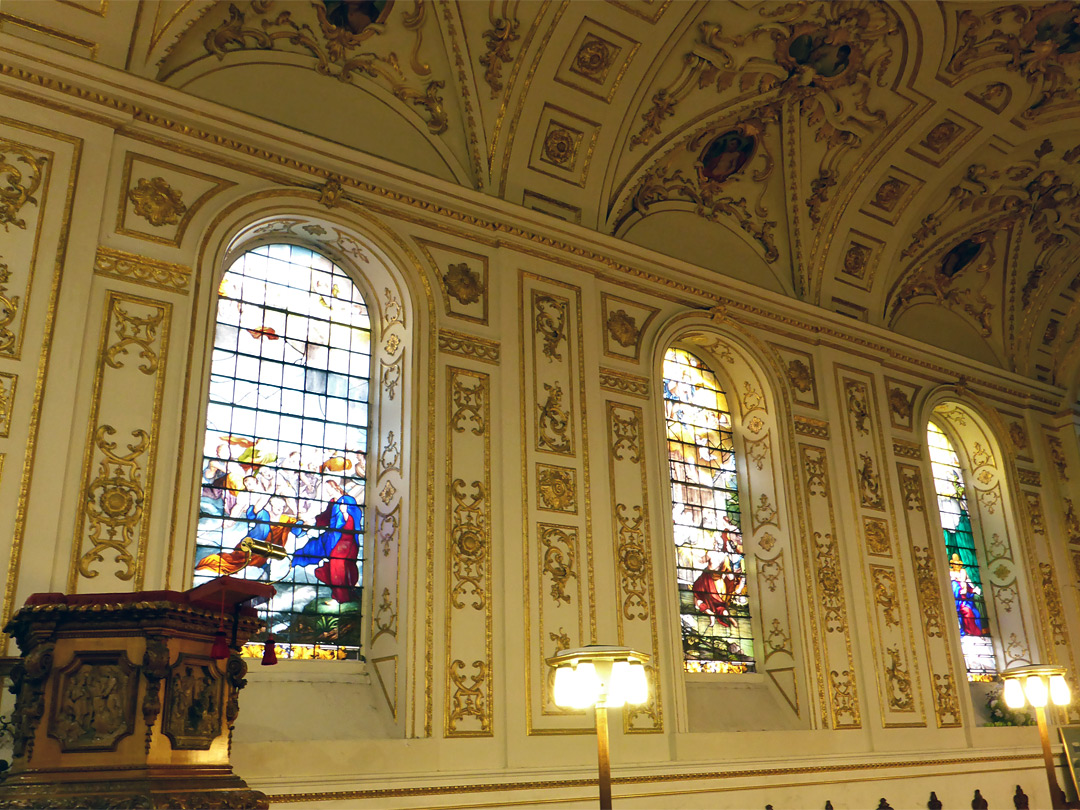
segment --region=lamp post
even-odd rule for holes
[[[567,708],[584,709],[595,706],[599,773],[599,805],[602,810],[611,810],[611,785],[607,709],[630,704],[640,704],[648,701],[648,683],[644,665],[650,656],[624,647],[592,645],[568,650],[546,660],[555,670],[553,698],[556,705]]]
[[[1038,728],[1050,791],[1053,810],[1063,810],[1066,806],[1063,793],[1057,782],[1055,765],[1051,751],[1045,711],[1048,702],[1058,706],[1068,705],[1071,700],[1070,689],[1064,676],[1065,667],[1049,665],[1035,665],[1009,669],[1001,674],[1004,681],[1003,698],[1007,706],[1013,709],[1022,709],[1028,702],[1035,708]]]

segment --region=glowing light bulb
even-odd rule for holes
[[[1048,699],[1048,692],[1046,683],[1039,675],[1030,675],[1026,678],[1024,688],[1027,698],[1031,705],[1037,708],[1045,707]]]
[[[1004,701],[1009,708],[1014,710],[1023,708],[1025,705],[1025,698],[1023,688],[1018,678],[1007,678],[1004,683],[1003,694]]]
[[[569,666],[561,666],[556,669],[553,688],[553,700],[556,705],[562,707],[571,707],[573,703],[573,699],[575,684],[575,673],[573,668]]]
[[[575,673],[575,683],[570,705],[574,708],[584,709],[594,705],[599,697],[601,689],[601,682],[597,674],[595,666],[590,662],[583,662],[578,664]]]
[[[635,661],[616,662],[613,668],[612,677],[612,690],[618,694],[620,705],[624,703],[634,705],[642,704],[648,700],[648,683],[644,667],[641,662]]]
[[[1071,692],[1068,684],[1064,676],[1060,674],[1050,675],[1049,684],[1050,697],[1053,704],[1061,706],[1068,705],[1071,701]]]

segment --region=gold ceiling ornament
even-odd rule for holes
[[[1002,68],[1020,75],[1032,88],[1020,117],[1031,120],[1080,103],[1080,31],[1076,24],[1076,4],[1067,0],[1040,5],[1011,4],[990,9],[966,9],[957,13],[958,40],[944,72],[955,77],[954,83],[984,70]]]
[[[779,108],[778,104],[767,104],[753,111],[750,116],[734,124],[711,124],[686,138],[648,171],[641,180],[630,202],[630,208],[618,219],[617,230],[634,214],[646,216],[653,207],[682,203],[692,204],[697,215],[714,222],[730,216],[758,244],[768,262],[775,262],[780,256],[773,234],[776,225],[763,203],[776,164],[766,140],[767,125],[778,121]],[[740,191],[755,195],[752,205]]]
[[[0,222],[6,232],[11,224],[20,229],[26,229],[25,220],[18,217],[19,211],[28,203],[36,205],[38,201],[33,195],[40,185],[47,157],[35,155],[24,147],[10,141],[0,141],[0,180],[4,181],[0,188]]]
[[[384,56],[371,52],[356,53],[357,47],[385,31],[394,0],[388,1],[374,21],[357,10],[361,4],[340,3],[330,12],[323,2],[312,2],[315,27],[303,20],[310,8],[298,4],[280,12],[274,0],[252,0],[249,11],[243,12],[233,2],[227,5],[228,17],[206,34],[203,44],[207,54],[222,61],[229,52],[255,49],[264,51],[282,49],[311,56],[316,60],[314,68],[320,74],[350,83],[358,75],[385,82],[395,97],[422,109],[428,129],[432,134],[440,134],[448,129],[448,118],[439,91],[446,85],[440,80],[420,81],[420,87],[411,86],[395,52],[391,51]],[[414,31],[415,39],[410,67],[419,75],[427,75],[431,70],[417,59],[423,16],[405,14],[405,29]],[[167,71],[158,77],[163,81],[170,75]]]
[[[503,88],[501,77],[502,65],[512,63],[514,58],[510,51],[512,43],[520,39],[518,31],[519,22],[516,18],[498,17],[490,15],[491,28],[482,32],[482,36],[485,41],[486,52],[479,57],[479,63],[486,68],[484,78],[491,90],[490,99],[496,99]]]
[[[127,195],[133,206],[133,210],[136,215],[145,219],[154,227],[179,224],[181,219],[188,209],[183,202],[182,193],[171,187],[165,179],[159,176],[151,178],[139,178],[135,186],[128,190]]]
[[[952,245],[942,254],[934,255],[920,266],[900,285],[892,297],[890,305],[890,323],[895,323],[900,314],[914,304],[933,298],[950,309],[961,311],[972,319],[983,336],[988,338],[992,333],[991,317],[993,306],[984,293],[991,276],[990,272],[997,262],[995,243],[998,232],[1013,225],[1012,218],[999,222],[997,228],[978,231]]]

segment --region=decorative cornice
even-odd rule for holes
[[[98,246],[93,269],[96,275],[113,278],[163,290],[188,294],[192,271],[190,267],[159,260],[102,246]]]
[[[896,456],[916,460],[922,459],[922,449],[919,443],[907,441],[900,439],[893,439],[893,451]]]
[[[477,360],[496,365],[500,364],[500,342],[445,329],[440,329],[438,337],[438,345],[441,352]]]
[[[796,414],[794,418],[795,433],[816,438],[829,439],[829,427],[826,421]]]
[[[1031,470],[1020,468],[1018,471],[1018,477],[1020,484],[1028,486],[1039,487],[1041,486],[1041,477],[1039,472],[1035,470]]]
[[[650,382],[648,378],[602,367],[600,367],[600,388],[617,393],[624,394],[648,400],[650,392]]]

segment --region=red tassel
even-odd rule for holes
[[[261,663],[263,666],[276,665],[278,662],[275,647],[275,637],[271,635],[266,638],[264,645],[264,652]]]
[[[210,657],[215,660],[223,660],[229,658],[230,653],[224,630],[218,630],[215,634],[210,653]]]

